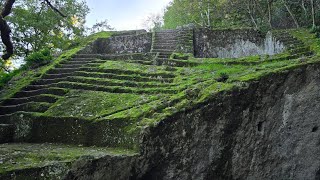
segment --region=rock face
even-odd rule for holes
[[[206,58],[236,58],[255,55],[260,55],[264,54],[273,55],[283,52],[285,48],[283,44],[274,38],[271,33],[264,35],[258,31],[251,29],[225,30],[217,30],[201,29],[194,29],[194,41],[195,57]]]
[[[107,39],[103,38],[98,39],[84,50],[83,53],[104,54],[115,54],[136,53],[145,53],[150,52],[151,48],[152,40],[152,33],[148,33],[145,31],[133,31],[130,33],[119,33]]]
[[[126,164],[122,158],[116,164],[117,168],[124,169],[126,176],[119,176],[119,179],[320,179],[320,132],[319,128],[320,104],[320,65],[306,65],[296,69],[278,74],[271,75],[251,84],[246,88],[228,93],[219,94],[205,104],[200,105],[192,110],[176,115],[163,121],[155,127],[145,130],[141,145],[141,156],[128,159]],[[84,164],[79,168],[75,167],[71,170],[67,179],[89,179],[95,177],[109,177],[110,169],[114,160],[107,160],[85,168]]]
[[[150,157],[149,168],[142,178],[147,179],[320,179],[320,132],[319,128],[320,104],[320,65],[316,66],[302,67],[293,71],[268,77],[250,85],[248,89],[236,91],[229,94],[221,94],[212,101],[200,107],[162,122],[159,126],[150,130],[144,141],[144,152],[146,157]]]

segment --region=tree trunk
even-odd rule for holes
[[[312,20],[313,22],[312,27],[315,28],[316,27],[315,18],[315,11],[314,4],[314,0],[309,0],[311,1],[312,15]]]
[[[283,3],[289,13],[295,24],[298,29],[300,26],[297,20],[294,15],[285,1],[286,0],[282,0]]]
[[[271,13],[272,9],[272,0],[268,0],[268,22],[271,29],[272,29],[272,11]]]
[[[0,16],[0,28],[1,38],[3,43],[6,47],[6,53],[1,57],[5,60],[8,60],[13,54],[13,44],[11,40],[10,33],[11,35],[11,30],[6,21],[4,18],[10,14],[12,9],[13,3],[14,5],[15,0],[7,0],[5,3]]]
[[[252,14],[251,7],[250,9],[250,5],[248,2],[247,7],[247,11],[250,17],[252,22],[255,26],[256,29],[258,29],[258,26]]]

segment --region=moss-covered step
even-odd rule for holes
[[[18,112],[8,115],[0,115],[0,122],[3,124],[11,124],[15,126],[15,131],[13,139],[13,142],[42,143],[58,143],[79,145],[88,146],[115,147],[121,147],[131,149],[138,149],[140,132],[138,130],[129,132],[128,127],[137,123],[131,119],[123,120],[116,120],[118,119],[111,120],[97,121],[92,119],[86,118],[56,116],[56,117],[50,116],[40,113]]]
[[[42,76],[41,79],[37,80],[40,82],[41,80],[50,79],[64,78],[73,74],[68,72],[67,73],[53,74],[47,73]]]
[[[124,149],[114,149],[91,147],[83,147],[59,144],[26,144],[28,143],[21,144],[15,143],[17,144],[4,144],[0,145],[0,179],[4,180],[19,179],[23,180],[40,179],[63,179],[67,173],[77,162],[86,161],[94,161],[98,159],[104,158],[104,159],[108,158],[116,161],[120,161],[126,158],[130,159],[135,157],[138,155],[135,151]]]
[[[43,94],[50,94],[60,96],[62,96],[68,92],[68,90],[67,89],[52,87],[48,88],[42,89],[37,90],[25,91],[23,91],[18,92],[12,97],[19,98],[35,96]]]
[[[145,94],[155,94],[159,93],[172,94],[179,92],[182,87],[178,86],[179,87],[159,87],[151,88],[130,87],[114,86],[98,85],[91,83],[90,84],[84,83],[75,82],[61,81],[63,82],[56,83],[51,85],[51,87],[56,87],[68,89],[88,90],[95,91],[99,91],[115,93],[126,93]]]
[[[132,53],[134,54],[77,54],[73,55],[73,57],[75,60],[86,59],[100,59],[117,60],[148,60],[154,56],[150,53],[151,54],[136,53]]]
[[[171,78],[151,77],[142,77],[138,75],[133,74],[131,75],[121,75],[110,73],[89,72],[84,71],[77,71],[72,75],[77,76],[79,76],[97,78],[105,78],[121,80],[128,80],[138,82],[159,82],[170,83],[175,79]]]
[[[21,103],[23,104],[11,105],[4,105],[0,106],[0,115],[11,114],[18,111],[35,112],[45,112],[52,104],[53,103],[45,102],[34,102],[30,101],[32,102]]]
[[[53,103],[57,101],[61,96],[52,95],[48,94],[40,94],[40,95],[28,97],[18,98],[10,98],[3,101],[2,105],[16,105],[25,103],[30,102],[44,102]]]
[[[83,67],[78,71],[93,72],[104,73],[108,73],[124,75],[134,75],[143,77],[156,78],[175,78],[175,75],[171,73],[167,72],[144,72],[140,70],[141,71],[135,71],[123,69],[117,69],[110,67],[109,68],[105,67],[98,68],[88,67]]]
[[[132,87],[148,88],[157,87],[170,87],[177,86],[177,84],[170,83],[152,82],[137,82],[124,80],[120,80],[101,78],[95,78],[76,76],[70,76],[65,79],[65,81],[72,82],[77,82],[81,83],[97,85],[112,86]]]

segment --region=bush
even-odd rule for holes
[[[216,79],[218,82],[225,82],[229,79],[229,75],[227,73],[222,72],[218,75],[220,76]]]
[[[14,70],[8,73],[4,72],[5,71],[0,72],[0,90],[16,75],[21,72],[21,69],[18,69]]]
[[[310,31],[311,33],[315,33],[317,38],[320,38],[320,26],[314,26],[316,27],[312,27]]]
[[[48,49],[44,49],[39,51],[31,53],[26,59],[26,66],[32,68],[36,68],[45,65],[49,63],[53,60],[53,56],[51,55],[51,51]]]

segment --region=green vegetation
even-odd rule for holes
[[[21,169],[34,168],[41,168],[47,166],[54,165],[60,163],[65,166],[70,166],[70,162],[74,161],[84,156],[89,157],[92,159],[95,159],[100,157],[121,155],[125,154],[131,156],[135,155],[135,152],[129,150],[123,149],[98,148],[92,147],[84,147],[74,146],[59,144],[2,144],[0,147],[0,174]],[[54,171],[50,173],[55,173]]]
[[[53,6],[61,11],[66,17],[63,17],[56,12],[51,8],[45,5],[42,1],[34,0],[30,0],[26,1],[22,0],[17,0],[13,9],[12,15],[6,19],[11,23],[14,30],[12,35],[15,48],[16,54],[25,56],[34,51],[39,51],[42,49],[51,48],[55,50],[60,49],[64,50],[69,48],[72,42],[76,41],[84,36],[85,29],[84,26],[84,20],[89,11],[86,3],[73,0],[63,0],[51,2]]]
[[[237,90],[247,88],[252,81],[259,81],[261,78],[313,63],[319,63],[319,40],[306,29],[294,29],[296,30],[280,31],[274,33],[288,33],[292,35],[300,41],[294,41],[298,46],[294,48],[308,47],[298,54],[293,54],[291,49],[281,54],[272,56],[261,55],[234,59],[205,58],[199,59],[187,54],[176,54],[165,60],[170,65],[155,66],[152,58],[141,57],[142,61],[130,59],[108,59],[104,57],[100,59],[96,56],[76,55],[85,45],[100,37],[108,37],[112,34],[108,31],[90,36],[77,47],[64,53],[50,64],[42,67],[25,72],[24,76],[17,75],[11,83],[15,86],[6,86],[1,98],[5,99],[10,98],[12,94],[19,91],[32,82],[36,82],[31,88],[41,86],[45,91],[30,98],[40,100],[31,103],[25,103],[20,109],[29,109],[29,112],[16,112],[4,120],[16,123],[22,127],[26,121],[35,124],[31,127],[32,135],[39,138],[40,143],[44,140],[89,146],[95,146],[118,147],[138,151],[141,132],[150,127],[156,126],[165,119],[192,109],[213,100],[219,93],[227,93]],[[86,154],[87,149],[74,149],[70,150],[66,149],[63,153],[51,151],[45,151],[46,155],[26,154],[26,158],[15,157],[20,164],[16,166],[11,165],[6,162],[5,166],[9,169],[32,166],[29,162],[35,162],[36,166],[46,161],[51,162],[56,159],[66,162],[72,161]],[[86,66],[81,66],[71,74],[56,81],[47,83],[52,80],[52,76],[59,75],[61,69],[67,68],[66,74],[76,64],[82,61],[87,61]],[[41,100],[49,97],[52,102],[41,101]],[[58,90],[63,93],[49,94]],[[314,57],[309,54],[310,48],[313,52]],[[51,77],[46,79],[36,80],[47,76]],[[58,74],[49,74],[56,71]]]
[[[319,8],[320,8],[318,0],[306,1],[290,0],[236,0],[238,1],[230,0],[204,0],[200,1],[178,0],[173,0],[167,7],[163,17],[164,23],[163,28],[167,29],[171,29],[191,23],[195,26],[215,28],[226,28],[235,27],[239,28],[244,27],[253,27],[262,31],[267,31],[268,29],[283,28],[313,27],[314,31],[318,28],[315,26],[320,24],[319,20],[320,14]]]
[[[5,75],[5,72],[3,76],[1,76],[5,79],[1,79],[2,84],[3,82],[2,89],[0,92],[0,100],[3,100],[9,98],[14,94],[19,91],[32,82],[35,81],[43,76],[46,72],[59,64],[59,63],[70,60],[72,56],[82,49],[87,45],[91,43],[98,38],[104,38],[112,36],[112,32],[101,32],[89,36],[85,38],[75,47],[62,53],[61,55],[49,64],[45,66],[44,66],[34,69],[20,68],[22,69],[16,70],[13,74]],[[9,82],[10,81],[10,84],[6,84]],[[12,81],[9,80],[13,79]]]
[[[53,60],[53,55],[52,57],[51,53],[49,49],[44,49],[39,51],[31,53],[26,59],[26,64],[25,66],[32,68],[34,68],[48,64]]]
[[[53,106],[48,110],[46,114],[50,116],[54,116],[59,113],[59,116],[76,117],[96,118],[100,116],[103,116],[127,109],[159,98],[155,96],[142,95],[130,94],[122,94],[102,92],[92,91],[82,91],[74,90],[76,91],[71,91],[64,97],[66,98],[61,99]]]

